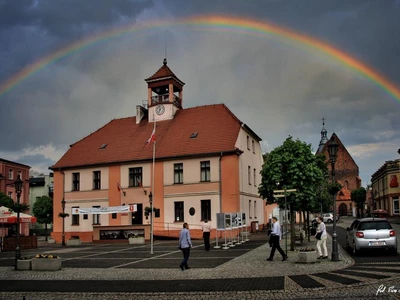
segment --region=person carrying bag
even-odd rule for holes
[[[320,215],[317,219],[318,225],[317,233],[316,233],[315,237],[318,241],[316,246],[318,254],[318,259],[327,259],[328,257],[328,253],[326,243],[327,238],[326,227],[321,216]],[[322,247],[322,252],[321,249],[321,245]]]

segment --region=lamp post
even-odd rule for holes
[[[20,248],[20,233],[19,235],[20,227],[20,198],[22,190],[23,182],[21,179],[19,173],[17,177],[17,178],[14,182],[15,191],[17,195],[17,226],[16,244],[15,255],[15,268],[17,271],[17,262],[20,258],[21,257]]]
[[[332,246],[332,261],[339,261],[338,248],[337,241],[336,222],[337,218],[336,201],[336,193],[332,193],[333,195],[333,225]],[[338,145],[336,141],[331,136],[328,147],[330,163],[331,163],[331,167],[332,183],[333,185],[335,182],[335,165],[337,157],[338,147]]]
[[[151,250],[151,254],[153,254],[153,200],[153,196],[151,190],[149,194],[150,210],[150,238]]]
[[[65,243],[65,206],[66,202],[64,198],[63,198],[61,202],[62,208],[63,221],[62,226],[62,246],[63,246],[67,245]]]

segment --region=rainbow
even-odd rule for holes
[[[400,90],[396,85],[373,69],[357,59],[325,42],[287,28],[286,28],[262,21],[225,16],[207,15],[174,20],[165,20],[147,23],[143,25],[136,24],[113,29],[81,40],[71,44],[25,67],[4,82],[0,84],[0,97],[14,88],[22,82],[47,66],[61,59],[102,41],[140,30],[178,25],[189,26],[209,30],[223,30],[246,34],[250,34],[283,41],[315,53],[327,55],[335,62],[359,74],[383,90],[396,100],[400,101]]]

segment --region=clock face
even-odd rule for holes
[[[158,106],[157,104],[155,111],[156,109],[156,113],[159,115],[162,115],[164,113],[165,109],[164,105],[160,104]]]

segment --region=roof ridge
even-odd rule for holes
[[[101,130],[110,124],[115,121],[126,119],[132,118],[136,118],[136,116],[129,116],[131,117],[116,118],[112,119],[108,122],[96,130],[85,136],[75,142],[76,143],[70,144],[70,148],[71,147],[80,142],[95,134],[97,132]]]

